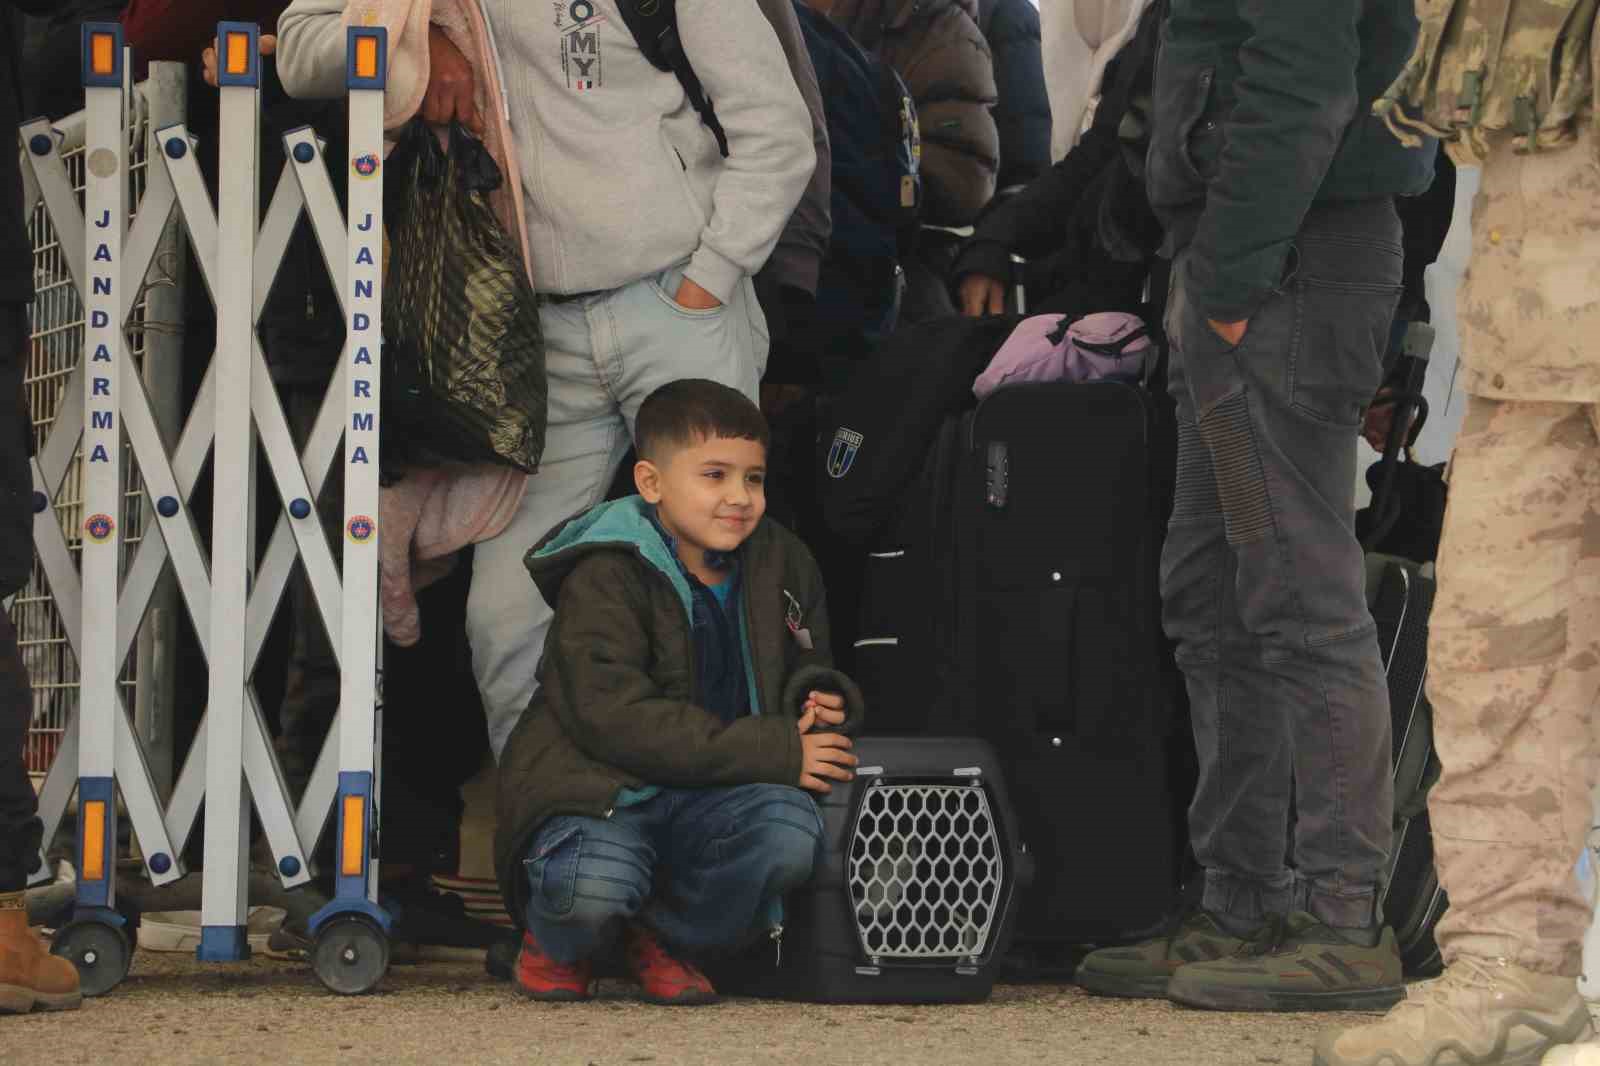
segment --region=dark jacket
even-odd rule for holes
[[[22,208],[22,186],[20,165],[16,147],[16,131],[24,116],[20,114],[22,88],[20,46],[21,35],[20,12],[44,16],[55,7],[53,0],[0,0],[0,147],[0,238],[0,304],[16,304],[32,302],[33,294],[31,242],[25,229]]]
[[[1155,129],[1149,157],[1148,184],[1151,203],[1168,224],[1170,254],[1192,245],[1188,282],[1192,300],[1207,318],[1231,322],[1251,317],[1282,279],[1290,245],[1312,204],[1422,193],[1432,177],[1433,149],[1407,150],[1370,113],[1370,103],[1383,93],[1412,53],[1418,26],[1411,0],[1173,0],[1156,74],[1154,98]]]
[[[649,520],[648,506],[637,496],[600,505],[560,526],[527,555],[526,566],[555,614],[538,673],[539,688],[502,754],[498,777],[496,865],[510,913],[520,914],[520,858],[541,822],[556,814],[608,817],[620,791],[648,786],[702,787],[755,783],[795,785],[801,773],[801,747],[796,722],[804,697],[796,685],[844,690],[853,730],[863,713],[858,689],[833,669],[822,577],[810,553],[794,535],[770,520],[761,523],[739,551],[742,582],[741,635],[746,647],[752,714],[727,724],[698,704],[688,583]],[[809,651],[786,623],[809,632]]]
[[[879,56],[901,75],[916,102],[923,146],[924,222],[945,226],[962,226],[972,223],[993,198],[1000,161],[999,135],[992,110],[998,97],[990,49],[977,25],[977,0],[835,0],[828,16],[845,29],[863,48]]]
[[[1011,277],[1010,253],[1028,258],[1029,305],[1035,311],[1089,312],[1137,307],[1146,271],[1144,261],[1160,242],[1160,233],[1143,190],[1143,161],[1148,142],[1150,94],[1164,4],[1156,3],[1146,9],[1137,32],[1106,68],[1102,98],[1091,127],[1063,159],[982,218],[954,265],[952,281],[976,273],[1004,281]]]
[[[814,68],[791,0],[757,0],[774,29],[811,117],[816,164],[806,190],[786,225],[763,271],[774,284],[815,296],[822,262],[826,255],[832,230],[831,207],[832,160],[825,109]]]
[[[978,25],[990,48],[998,98],[993,113],[999,136],[1000,162],[997,184],[1001,191],[1025,186],[1051,166],[1051,111],[1044,78],[1039,10],[1028,0],[979,0]]]

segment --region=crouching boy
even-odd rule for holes
[[[781,934],[783,896],[809,879],[822,829],[811,796],[853,778],[850,733],[863,713],[858,689],[831,666],[822,579],[813,558],[795,536],[763,517],[767,427],[758,409],[738,391],[706,380],[682,380],[654,392],[635,419],[637,496],[597,506],[560,526],[527,555],[526,566],[556,614],[532,702],[509,740],[499,768],[497,857],[503,893],[527,926],[514,976],[521,993],[538,1000],[579,1000],[590,996],[592,956],[620,932],[629,967],[651,1003],[698,1004],[716,1001],[715,989],[685,957]]]

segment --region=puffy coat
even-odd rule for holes
[[[1026,185],[1051,166],[1051,112],[1042,63],[1040,14],[1030,0],[979,0],[979,26],[991,50],[999,100],[994,112],[999,135],[1000,151],[999,189],[1006,190]]]
[[[992,109],[999,98],[990,48],[977,24],[978,0],[834,0],[827,13],[864,48],[880,56],[901,74],[916,101],[923,143],[924,221],[952,227],[971,224],[994,196],[1000,162],[1000,137]],[[827,6],[822,0],[812,0],[819,11]]]

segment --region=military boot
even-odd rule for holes
[[[1479,1066],[1538,1066],[1552,1050],[1594,1034],[1587,1006],[1578,993],[1575,979],[1538,974],[1499,959],[1487,960],[1465,957],[1455,960],[1441,977],[1410,989],[1407,999],[1376,1023],[1324,1033],[1316,1046],[1315,1066],[1433,1066],[1445,1063]],[[1555,1061],[1576,1064],[1585,1060],[1574,1057]]]

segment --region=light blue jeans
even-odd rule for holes
[[[546,346],[549,396],[546,447],[539,473],[531,476],[519,512],[500,536],[476,546],[466,619],[474,671],[487,717],[490,742],[496,759],[536,690],[535,673],[553,615],[523,566],[524,554],[562,521],[601,502],[632,440],[634,420],[643,401],[660,386],[685,378],[704,378],[727,384],[757,401],[769,343],[767,327],[748,278],[743,280],[728,303],[710,311],[686,310],[671,299],[683,273],[681,265],[612,291],[565,303],[545,303],[539,308]]]

